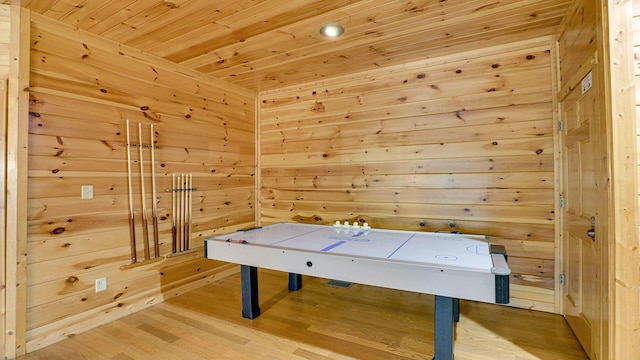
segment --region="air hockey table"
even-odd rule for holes
[[[289,272],[289,289],[296,291],[302,288],[302,275],[305,275],[435,295],[434,330],[434,360],[453,360],[454,324],[459,318],[459,299],[501,304],[509,304],[509,282],[510,272],[504,247],[491,244],[482,236],[442,233],[374,229],[356,224],[319,225],[284,222],[209,238],[204,240],[205,258],[241,264],[242,317],[253,319],[260,315],[257,272],[258,267]]]

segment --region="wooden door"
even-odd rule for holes
[[[596,225],[601,191],[598,181],[600,177],[599,158],[599,140],[598,84],[593,70],[560,102],[561,118],[564,130],[560,133],[563,153],[563,223],[562,227],[563,237],[563,272],[565,279],[563,290],[564,315],[587,353],[594,359],[599,359],[601,330],[600,317],[602,287],[599,283],[602,279],[602,260],[598,242],[604,242],[604,233],[599,236]],[[588,78],[593,72],[592,87],[586,90]]]

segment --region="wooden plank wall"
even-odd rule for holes
[[[632,0],[633,8],[633,36],[634,58],[635,95],[636,105],[635,109],[637,149],[638,168],[638,178],[640,178],[640,0]],[[634,349],[640,352],[638,349],[638,343],[636,342]],[[640,248],[640,236],[638,239],[638,248]],[[638,192],[640,201],[640,188],[639,187]],[[640,218],[638,221],[640,227]],[[637,312],[640,313],[640,307]],[[640,208],[640,202],[638,207]]]
[[[10,5],[0,4],[0,79],[8,79],[9,73],[9,49],[10,27]]]
[[[591,1],[575,0],[572,5],[572,9],[563,22],[559,33],[564,34],[559,41],[558,47],[559,67],[559,80],[561,84],[560,95],[561,99],[565,93],[570,92],[569,84],[575,84],[577,80],[572,78],[576,77],[579,79],[589,70],[582,68],[590,65],[586,62],[597,51],[596,14],[597,3]]]
[[[10,21],[10,5],[0,4],[0,158],[5,159],[6,155],[6,143],[7,103],[8,85],[7,81],[9,74],[9,53]],[[5,235],[6,211],[5,207],[6,201],[5,197],[6,191],[6,174],[4,162],[0,169],[0,189],[2,189],[0,196],[0,259],[2,259],[2,266],[0,266],[0,330],[3,334],[0,338],[0,354],[5,354],[5,327],[6,305],[5,297],[6,295],[6,283],[4,262],[6,258],[6,239]]]
[[[261,93],[260,118],[261,215],[263,223],[286,221],[332,223],[337,220],[367,222],[374,227],[432,231],[455,231],[493,236],[493,241],[507,246],[513,277],[512,305],[544,311],[555,311],[554,270],[555,255],[554,226],[557,217],[554,211],[554,143],[551,38],[543,37],[466,53],[461,53],[293,87]]]
[[[633,0],[633,27],[634,57],[635,92],[636,104],[636,130],[638,142],[638,151],[637,155],[639,160],[640,160],[640,0]],[[640,162],[638,164],[638,175],[640,178]],[[640,188],[638,189],[639,201],[639,207],[640,205]],[[640,247],[640,239],[638,239],[639,245]]]
[[[31,351],[70,335],[135,311],[235,271],[237,267],[205,260],[202,251],[203,237],[255,223],[255,93],[188,70],[182,67],[52,21],[34,13],[32,18],[31,51],[31,99],[29,129],[28,226],[28,261],[27,348]],[[171,252],[172,174],[193,173],[193,246],[199,251],[124,270],[120,267],[130,263],[130,247],[125,118],[131,120],[131,141],[137,143],[137,124],[142,122],[147,145],[150,141],[150,123],[155,125],[157,197],[161,257]],[[137,148],[132,153],[138,248],[138,258],[143,261],[140,193]],[[147,208],[151,209],[151,195],[149,153],[145,153]],[[81,185],[94,185],[94,200],[81,200]],[[108,290],[97,294],[94,290],[94,280],[107,276]]]
[[[2,259],[2,266],[0,266],[0,330],[3,334],[0,338],[0,354],[5,354],[5,343],[6,323],[5,319],[6,313],[6,271],[4,266],[6,257],[6,206],[6,170],[5,166],[0,166],[0,189],[3,190],[0,196],[0,259]],[[6,79],[0,79],[0,158],[6,159],[7,115],[7,107],[8,83]]]
[[[614,319],[612,330],[613,340],[610,345],[610,358],[640,358],[640,255],[639,246],[640,233],[637,228],[640,220],[638,211],[639,207],[635,196],[640,186],[637,173],[638,155],[637,128],[636,123],[635,64],[631,62],[634,51],[633,17],[635,5],[633,1],[608,1],[603,3],[603,42],[609,45],[604,57],[610,86],[607,96],[611,103],[607,115],[612,121],[606,132],[610,134],[609,139],[609,151],[611,155],[611,192],[613,217],[608,219],[614,230],[615,240],[612,245],[614,266],[609,266],[612,273],[609,277],[610,291],[602,300],[616,299],[609,307]]]
[[[27,90],[29,86],[29,67],[30,53],[29,38],[31,21],[29,11],[25,11],[17,5],[10,5],[9,72],[7,100],[6,161],[5,165],[6,177],[6,213],[5,230],[6,246],[5,269],[6,278],[5,301],[5,357],[11,359],[26,352],[26,305],[27,301],[26,280],[26,258],[27,228],[26,224],[27,204],[27,178],[29,95]]]

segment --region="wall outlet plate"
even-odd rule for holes
[[[95,280],[95,291],[98,292],[107,290],[107,279],[106,277],[104,278],[99,278]]]
[[[94,195],[94,192],[93,185],[82,185],[81,188],[81,199],[93,199]]]

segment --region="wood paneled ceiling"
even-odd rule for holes
[[[399,1],[377,0],[197,0],[21,0],[21,6],[67,24],[105,37],[250,89],[260,91],[422,59],[555,33],[571,2],[567,0],[411,0]],[[337,22],[345,28],[345,34],[340,39],[328,39],[319,34],[319,28],[327,22]]]

